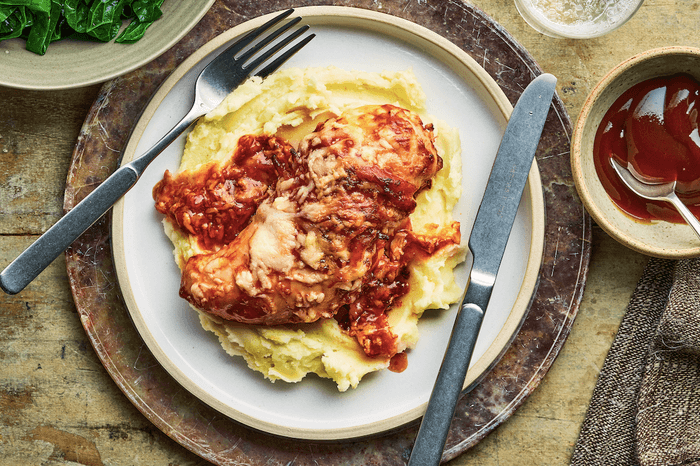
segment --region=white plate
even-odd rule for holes
[[[131,71],[151,61],[167,50],[188,33],[199,21],[213,4],[215,0],[166,0],[162,6],[163,15],[148,28],[144,37],[134,44],[119,44],[112,41],[107,43],[82,41],[66,39],[50,44],[45,55],[41,56],[26,50],[26,40],[18,38],[0,41],[0,85],[24,89],[45,90],[68,89],[103,82]]]
[[[334,383],[311,375],[298,384],[272,383],[247,367],[241,358],[232,358],[222,350],[215,336],[201,328],[196,315],[178,295],[180,274],[172,255],[172,246],[163,232],[160,215],[156,213],[150,191],[167,169],[176,170],[184,145],[184,135],[159,156],[136,186],[114,207],[113,244],[116,268],[123,295],[137,329],[161,364],[187,389],[220,412],[256,429],[279,435],[309,439],[339,439],[363,436],[392,429],[423,415],[449,337],[457,306],[447,311],[427,311],[419,326],[421,337],[416,348],[409,353],[407,369],[401,373],[385,371],[364,377],[358,388],[339,394]],[[485,71],[463,51],[441,37],[413,23],[371,11],[341,7],[312,7],[296,9],[318,37],[285,65],[299,67],[333,65],[343,68],[372,71],[413,69],[428,97],[427,112],[458,127],[462,141],[464,193],[455,210],[455,219],[461,222],[464,241],[468,238],[511,107],[505,95]],[[499,358],[519,328],[537,284],[544,239],[544,207],[538,170],[534,164],[475,350],[465,386],[479,380]],[[193,78],[212,58],[210,54],[246,31],[260,25],[266,18],[259,18],[232,29],[195,53],[159,89],[137,126],[125,154],[125,162],[149,147],[177,121],[191,101]],[[459,286],[465,286],[471,259],[458,268]]]

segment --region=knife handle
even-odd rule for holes
[[[457,315],[448,347],[439,372],[409,460],[408,466],[420,466],[439,465],[457,402],[460,396],[473,351],[484,316],[484,310],[479,305],[469,302],[469,288],[461,309]]]

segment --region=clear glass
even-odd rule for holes
[[[632,17],[642,4],[644,0],[514,0],[516,7],[521,15],[535,30],[551,37],[582,39],[597,37],[608,33],[621,26]]]

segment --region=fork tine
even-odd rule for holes
[[[247,51],[235,59],[242,64],[269,44],[275,39],[300,22],[302,18],[300,17],[296,17],[278,28],[272,31],[266,36],[256,43]]]
[[[246,34],[223,52],[232,56],[236,54],[252,43],[256,39],[273,26],[293,13],[294,8],[286,10],[286,11],[271,19],[262,25]]]
[[[262,69],[255,75],[264,78],[270,74],[275,71],[285,62],[302,48],[315,37],[315,34],[311,34],[299,42]],[[263,62],[268,59],[271,53],[260,58],[264,59],[257,61],[256,67]],[[294,34],[295,39],[301,32],[298,34]],[[284,45],[291,42],[291,40],[285,43]],[[308,29],[308,25],[304,30]]]
[[[276,43],[261,55],[248,65],[244,67],[244,70],[252,70],[259,66],[271,57],[280,50],[293,41],[309,29],[308,24],[296,30],[285,38]]]

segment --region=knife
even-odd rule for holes
[[[409,460],[408,466],[428,466],[439,465],[457,402],[460,396],[472,354],[512,227],[553,96],[557,80],[552,74],[541,74],[530,83],[520,97],[508,121],[469,240],[469,248],[474,259],[466,291],[456,318],[452,333]]]

